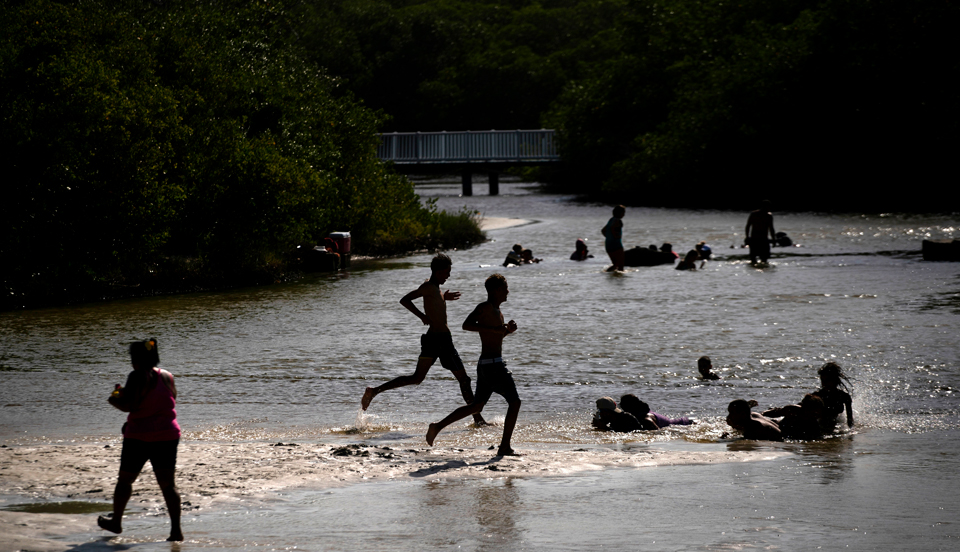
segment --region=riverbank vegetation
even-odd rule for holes
[[[301,23],[283,6],[261,2],[0,1],[0,161],[4,170],[0,220],[3,307],[276,281],[294,270],[296,245],[313,246],[331,231],[351,230],[356,254],[387,254],[422,248],[466,246],[484,238],[469,213],[448,214],[422,205],[407,180],[391,171],[376,159],[377,133],[386,116],[363,105],[349,91],[339,90],[341,81],[305,57],[295,38]]]
[[[752,209],[759,198],[772,198],[778,208],[829,210],[954,210],[935,196],[952,170],[952,154],[960,143],[960,69],[955,60],[953,31],[960,22],[960,5],[951,1],[859,0],[328,0],[304,3],[304,40],[313,59],[345,79],[345,88],[392,117],[385,129],[407,131],[506,129],[548,127],[558,130],[564,167],[537,173],[560,189],[611,201],[645,205]],[[929,193],[905,192],[906,186],[926,188]],[[902,192],[882,193],[887,186]]]
[[[235,0],[0,0],[0,160],[4,168],[4,196],[0,204],[3,305],[23,304],[28,298],[93,295],[158,280],[160,289],[181,282],[271,281],[284,277],[296,245],[313,245],[329,231],[351,230],[357,252],[382,254],[420,248],[464,246],[483,238],[469,213],[446,214],[421,204],[408,182],[376,159],[377,132],[385,131],[477,130],[548,127],[557,129],[563,165],[535,173],[557,189],[603,200],[643,205],[750,209],[761,198],[773,199],[777,209],[858,210],[956,210],[955,204],[938,198],[953,171],[952,155],[960,143],[960,77],[952,35],[960,20],[956,2],[888,0],[282,0],[267,3]]]

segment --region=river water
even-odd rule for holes
[[[513,448],[597,446],[678,450],[771,450],[790,454],[767,462],[604,471],[567,477],[377,483],[286,494],[257,509],[208,513],[193,526],[219,548],[388,549],[552,550],[591,547],[637,550],[746,549],[956,550],[960,545],[960,263],[924,263],[919,254],[921,239],[960,237],[960,216],[775,213],[775,225],[802,247],[775,248],[770,268],[754,269],[741,248],[746,213],[628,208],[622,236],[627,247],[670,242],[681,254],[702,239],[712,245],[716,258],[696,273],[663,266],[610,273],[599,230],[610,216],[610,206],[580,203],[515,182],[501,182],[501,196],[490,197],[479,183],[474,197],[460,197],[457,181],[419,184],[418,192],[444,209],[469,208],[486,216],[524,219],[530,223],[488,232],[489,242],[467,250],[448,252],[455,264],[445,288],[461,291],[461,300],[447,304],[454,340],[471,376],[480,345],[476,335],[458,330],[461,322],[484,297],[483,280],[498,270],[508,278],[511,294],[501,310],[520,327],[503,345],[523,402]],[[314,275],[292,283],[257,288],[0,313],[0,439],[11,445],[32,442],[95,442],[118,432],[121,419],[104,405],[104,394],[127,373],[126,342],[156,336],[163,366],[177,375],[179,419],[188,439],[218,441],[293,438],[329,441],[421,444],[426,427],[461,404],[455,380],[437,364],[424,383],[378,395],[358,431],[358,402],[364,388],[414,370],[422,327],[397,301],[429,276],[429,253],[397,259],[358,261],[345,273]],[[819,385],[815,369],[833,359],[851,375],[857,425],[852,432],[817,443],[754,443],[723,438],[725,407],[734,398],[756,399],[762,407],[792,403]],[[697,426],[647,435],[615,436],[592,432],[588,424],[596,397],[635,393],[664,415],[697,417]],[[452,425],[438,440],[483,449],[498,441],[499,426],[482,431]],[[537,265],[504,269],[498,265],[515,242],[544,260]],[[707,383],[697,378],[696,359],[708,354],[723,380]],[[577,238],[586,238],[595,258],[579,263],[567,260]],[[484,412],[488,419],[502,420],[506,404],[495,395]]]

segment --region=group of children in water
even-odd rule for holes
[[[784,439],[799,440],[816,440],[833,431],[837,423],[839,415],[845,413],[848,426],[852,427],[854,423],[851,398],[847,384],[849,380],[839,365],[833,362],[829,362],[817,371],[822,384],[818,390],[805,395],[800,403],[769,409],[760,414],[750,410],[759,403],[740,399],[734,400],[728,406],[727,425],[741,432],[745,439],[780,441]],[[650,411],[649,406],[634,395],[628,394],[621,397],[619,406],[611,397],[602,397],[596,401],[597,408],[592,423],[596,429],[619,432],[629,432],[639,430],[658,430],[670,425],[689,425],[696,422],[686,417],[672,419]],[[711,371],[712,365],[709,357],[703,356],[698,361],[698,369],[703,379],[716,380],[719,376]]]

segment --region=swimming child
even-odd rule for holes
[[[577,239],[574,253],[570,255],[570,260],[578,261],[582,261],[588,258],[593,258],[593,255],[589,253],[586,242],[582,239]]]
[[[689,250],[682,261],[677,264],[675,268],[677,270],[696,270],[696,260],[698,260],[698,254],[696,250]]]
[[[648,404],[641,400],[635,394],[628,394],[621,397],[620,405],[624,411],[631,414],[644,426],[643,429],[650,430],[661,429],[671,425],[692,425],[694,421],[686,417],[672,419],[651,411]]]
[[[523,264],[522,255],[523,248],[521,244],[515,244],[512,249],[507,255],[502,265],[503,267],[512,266],[518,266]]]
[[[824,403],[824,413],[822,419],[825,430],[832,430],[836,424],[838,416],[845,411],[847,424],[851,429],[854,424],[854,419],[852,407],[852,399],[849,393],[849,379],[840,366],[833,362],[828,362],[817,371],[821,381],[821,388],[814,392]]]
[[[751,408],[758,405],[755,400],[747,401],[740,398],[731,402],[728,406],[728,415],[726,419],[727,424],[741,432],[744,438],[754,440],[761,440],[782,441],[782,435],[779,427],[776,422],[757,413],[751,412]]]
[[[460,407],[439,422],[430,424],[426,437],[427,443],[432,446],[439,432],[450,424],[472,414],[478,415],[494,392],[500,395],[508,402],[508,410],[505,418],[502,438],[496,456],[520,456],[511,447],[511,439],[516,423],[521,404],[513,378],[502,356],[502,344],[504,337],[517,331],[517,324],[513,319],[504,324],[504,318],[499,308],[502,303],[506,302],[509,291],[506,280],[501,274],[493,274],[487,278],[484,284],[488,294],[487,300],[479,304],[463,323],[462,328],[466,331],[478,331],[481,342],[481,352],[477,368],[477,383],[476,396],[470,404]]]
[[[596,401],[597,410],[594,415],[592,424],[596,429],[618,432],[629,432],[637,430],[652,429],[657,429],[656,424],[645,423],[639,420],[632,414],[626,412],[617,406],[617,403],[610,397],[602,397]]]
[[[706,356],[703,356],[698,359],[698,370],[702,378],[708,380],[716,380],[721,379],[719,375],[712,372],[712,363],[710,357]]]
[[[769,418],[782,418],[778,423],[782,437],[797,440],[814,440],[822,438],[823,434],[821,427],[820,419],[824,409],[823,401],[818,397],[812,394],[806,394],[799,405],[789,405],[764,411],[762,415]]]
[[[542,261],[542,259],[534,257],[531,249],[523,249],[521,253],[521,259],[524,264],[529,264],[538,263]]]
[[[416,289],[405,295],[399,302],[430,328],[421,337],[421,351],[414,374],[398,377],[379,386],[366,388],[361,401],[362,410],[366,410],[374,397],[385,391],[409,385],[418,385],[423,381],[432,365],[439,358],[441,365],[452,373],[459,383],[462,397],[468,405],[475,399],[471,389],[471,382],[453,342],[447,323],[446,302],[459,299],[460,292],[445,291],[441,293],[440,287],[449,278],[453,264],[449,257],[441,253],[436,255],[431,262],[431,277]],[[424,313],[414,305],[413,300],[423,297]],[[478,412],[474,417],[475,422],[480,425],[486,424]]]

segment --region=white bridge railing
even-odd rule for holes
[[[539,130],[436,132],[391,133],[381,134],[381,141],[377,154],[381,160],[402,164],[527,163],[555,162],[560,160],[554,139],[554,130],[543,129]]]

